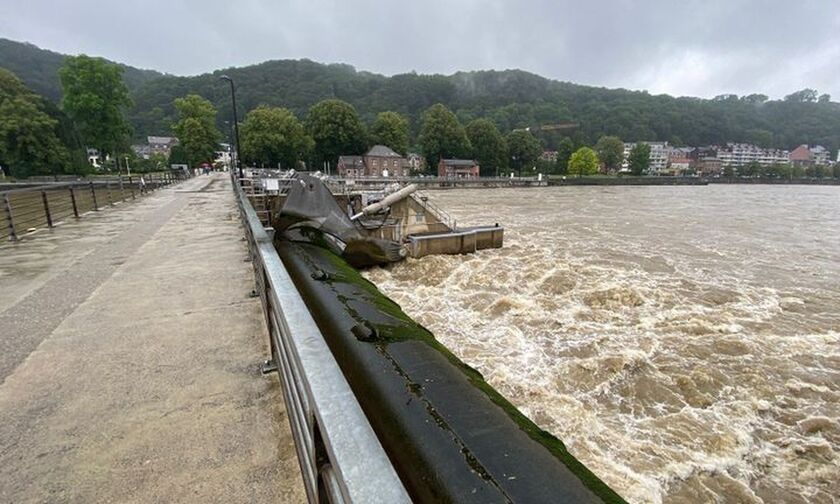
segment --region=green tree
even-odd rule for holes
[[[108,154],[116,154],[126,149],[131,129],[124,116],[124,111],[132,104],[128,90],[122,79],[122,68],[103,59],[80,55],[73,57],[67,57],[59,72],[59,76],[63,90],[62,109],[74,122],[85,144],[98,149],[103,157]]]
[[[726,165],[723,169],[723,175],[728,178],[732,178],[736,175],[736,171],[732,165]]]
[[[840,162],[837,162],[833,167],[833,177],[837,179],[840,179]]]
[[[573,141],[568,137],[564,137],[558,145],[557,151],[558,153],[555,168],[555,172],[559,174],[566,174],[568,170],[569,161],[575,149]]]
[[[465,130],[453,113],[443,105],[439,103],[428,108],[423,114],[422,125],[419,140],[422,152],[430,168],[435,170],[441,158],[460,157],[468,156],[471,150],[471,146]]]
[[[58,137],[57,132],[59,121],[50,116],[45,110],[45,103],[43,99],[28,90],[12,73],[0,68],[0,164],[7,175],[22,177],[38,174],[55,174],[63,171],[68,164],[69,158],[68,150]]]
[[[387,146],[404,156],[407,152],[409,144],[409,124],[408,119],[398,113],[390,111],[386,111],[378,114],[370,129],[370,135],[373,143]]]
[[[470,143],[472,147],[472,155],[479,164],[482,176],[498,176],[501,169],[506,166],[507,146],[504,138],[491,120],[482,118],[471,121],[465,128]]]
[[[519,176],[521,176],[523,167],[527,168],[533,166],[541,154],[542,150],[540,143],[529,131],[523,130],[516,130],[509,133],[506,140],[508,147],[508,157],[511,161],[512,167],[516,169]]]
[[[763,170],[762,165],[757,161],[752,161],[741,167],[739,171],[741,175],[749,177],[757,176],[761,174]]]
[[[569,174],[579,176],[596,174],[598,172],[599,164],[600,163],[596,152],[592,149],[588,147],[582,147],[573,153],[569,161],[568,170]]]
[[[628,156],[628,162],[631,173],[637,176],[644,174],[649,169],[651,148],[648,144],[639,142],[634,145]]]
[[[192,94],[175,100],[175,106],[178,112],[179,120],[172,127],[182,147],[189,165],[195,167],[205,163],[211,164],[220,141],[221,135],[216,126],[216,110],[210,102],[199,95]]]
[[[185,149],[183,145],[176,145],[171,148],[167,162],[168,166],[177,165],[189,165],[189,160]]]
[[[596,144],[595,149],[599,159],[604,165],[608,171],[614,172],[621,168],[621,165],[624,159],[624,144],[618,137],[612,136],[602,136]]]
[[[810,103],[818,101],[818,91],[814,89],[806,88],[799,91],[793,93],[784,97],[785,101],[791,102]]]
[[[260,106],[248,113],[241,127],[242,156],[244,161],[276,167],[280,164],[283,168],[292,168],[297,166],[297,162],[304,160],[314,147],[314,142],[308,135],[303,125],[289,109],[265,106]]]
[[[362,124],[354,107],[346,102],[336,99],[327,99],[316,104],[309,109],[306,121],[306,127],[315,144],[314,152],[318,163],[326,161],[335,166],[340,155],[355,155],[362,154],[366,148],[365,132]]]

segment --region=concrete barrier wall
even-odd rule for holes
[[[409,237],[410,243],[409,251],[411,256],[417,258],[429,255],[438,254],[447,255],[473,253],[477,250],[477,234],[473,229],[469,231],[430,235],[420,235]]]

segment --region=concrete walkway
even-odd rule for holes
[[[38,233],[16,244],[0,244],[0,502],[94,503],[99,502],[305,502],[305,498],[277,377],[260,377],[256,366],[269,352],[258,299],[249,298],[253,277],[228,177],[217,175],[193,179],[144,198]]]

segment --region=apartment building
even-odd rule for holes
[[[776,149],[766,149],[751,144],[737,143],[727,143],[726,145],[717,147],[718,156],[723,166],[741,167],[751,163],[756,162],[764,166],[776,164],[787,164],[790,162],[789,151]]]
[[[649,173],[655,175],[663,174],[667,171],[668,167],[671,150],[669,146],[668,142],[640,142],[650,146],[650,158]],[[629,168],[629,155],[636,143],[624,143],[624,160],[621,168],[625,170]]]

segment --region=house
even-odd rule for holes
[[[153,136],[148,136],[147,141],[150,150],[150,154],[160,154],[168,158],[172,147],[179,145],[179,140],[175,137]]]
[[[723,166],[722,162],[718,157],[717,149],[713,147],[699,147],[693,149],[689,155],[691,167],[697,174],[704,176],[719,176],[723,170]]]
[[[558,151],[554,150],[544,150],[542,154],[540,155],[539,159],[547,162],[556,163],[558,156]]]
[[[817,166],[815,165],[825,166],[829,164],[829,152],[825,147],[818,145],[810,146],[806,144],[802,144],[792,151],[789,156],[790,162],[793,166],[802,167]]]
[[[364,163],[369,176],[376,176],[387,177],[391,176],[398,177],[408,177],[410,170],[410,166],[408,160],[387,146],[381,145],[374,145],[363,157]]]
[[[672,155],[669,159],[669,166],[668,170],[670,174],[675,175],[683,175],[687,173],[690,169],[691,165],[691,159],[686,156],[678,156]]]
[[[478,164],[475,160],[457,159],[441,159],[438,165],[438,176],[445,178],[479,178],[480,168]]]
[[[339,176],[344,178],[367,177],[408,177],[412,168],[408,159],[384,145],[374,145],[364,156],[340,156],[338,161],[337,168]]]
[[[337,167],[339,177],[348,178],[364,177],[368,176],[366,170],[362,156],[339,156]]]
[[[158,154],[168,158],[173,147],[179,144],[179,140],[175,137],[149,136],[148,135],[146,144],[137,144],[131,145],[131,148],[139,158],[148,159],[153,155]]]

